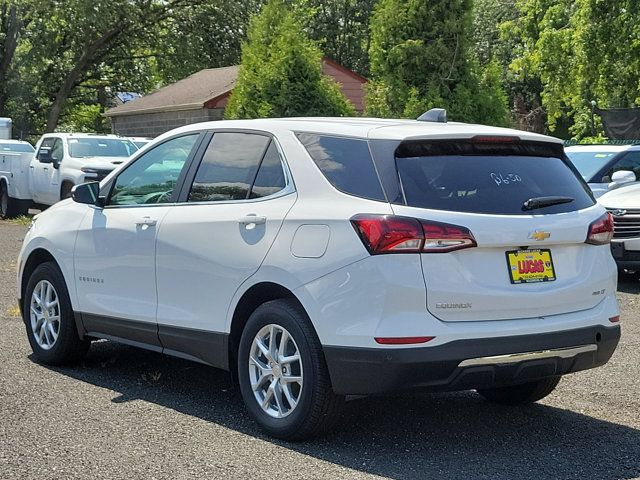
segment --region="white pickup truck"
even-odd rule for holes
[[[5,218],[26,214],[30,206],[42,207],[51,205],[69,196],[73,186],[89,181],[99,181],[136,151],[138,147],[129,139],[112,135],[103,135],[60,133],[45,134],[36,144],[34,156],[32,147],[30,152],[6,152],[3,157],[1,152],[0,157],[8,159],[0,161],[0,217]]]

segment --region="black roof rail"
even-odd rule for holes
[[[445,109],[441,108],[432,108],[416,119],[419,121],[432,122],[443,123],[447,123],[447,113]]]

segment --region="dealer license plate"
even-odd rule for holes
[[[511,284],[531,283],[554,281],[556,278],[550,249],[527,249],[523,250],[507,251],[506,254]]]

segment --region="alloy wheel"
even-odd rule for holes
[[[264,412],[275,418],[282,418],[291,414],[300,401],[303,385],[303,367],[299,349],[294,339],[286,329],[276,324],[269,324],[260,329],[253,340],[248,361],[249,376],[252,389],[256,400]]]
[[[51,349],[56,343],[60,330],[60,306],[57,293],[53,285],[48,280],[41,280],[36,285],[32,292],[30,304],[30,318],[32,333],[37,344],[41,348],[45,350]]]

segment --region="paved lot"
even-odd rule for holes
[[[86,361],[78,368],[48,368],[34,363],[15,305],[14,284],[15,261],[25,228],[0,222],[0,479],[99,478],[320,478],[414,478],[625,479],[640,477],[640,285],[636,282],[621,283],[619,295],[623,311],[623,340],[611,362],[603,368],[566,377],[553,395],[539,404],[524,408],[507,408],[490,405],[471,393],[414,395],[361,399],[350,402],[337,432],[326,438],[301,444],[274,441],[262,436],[245,414],[225,372],[107,342],[94,344]]]

